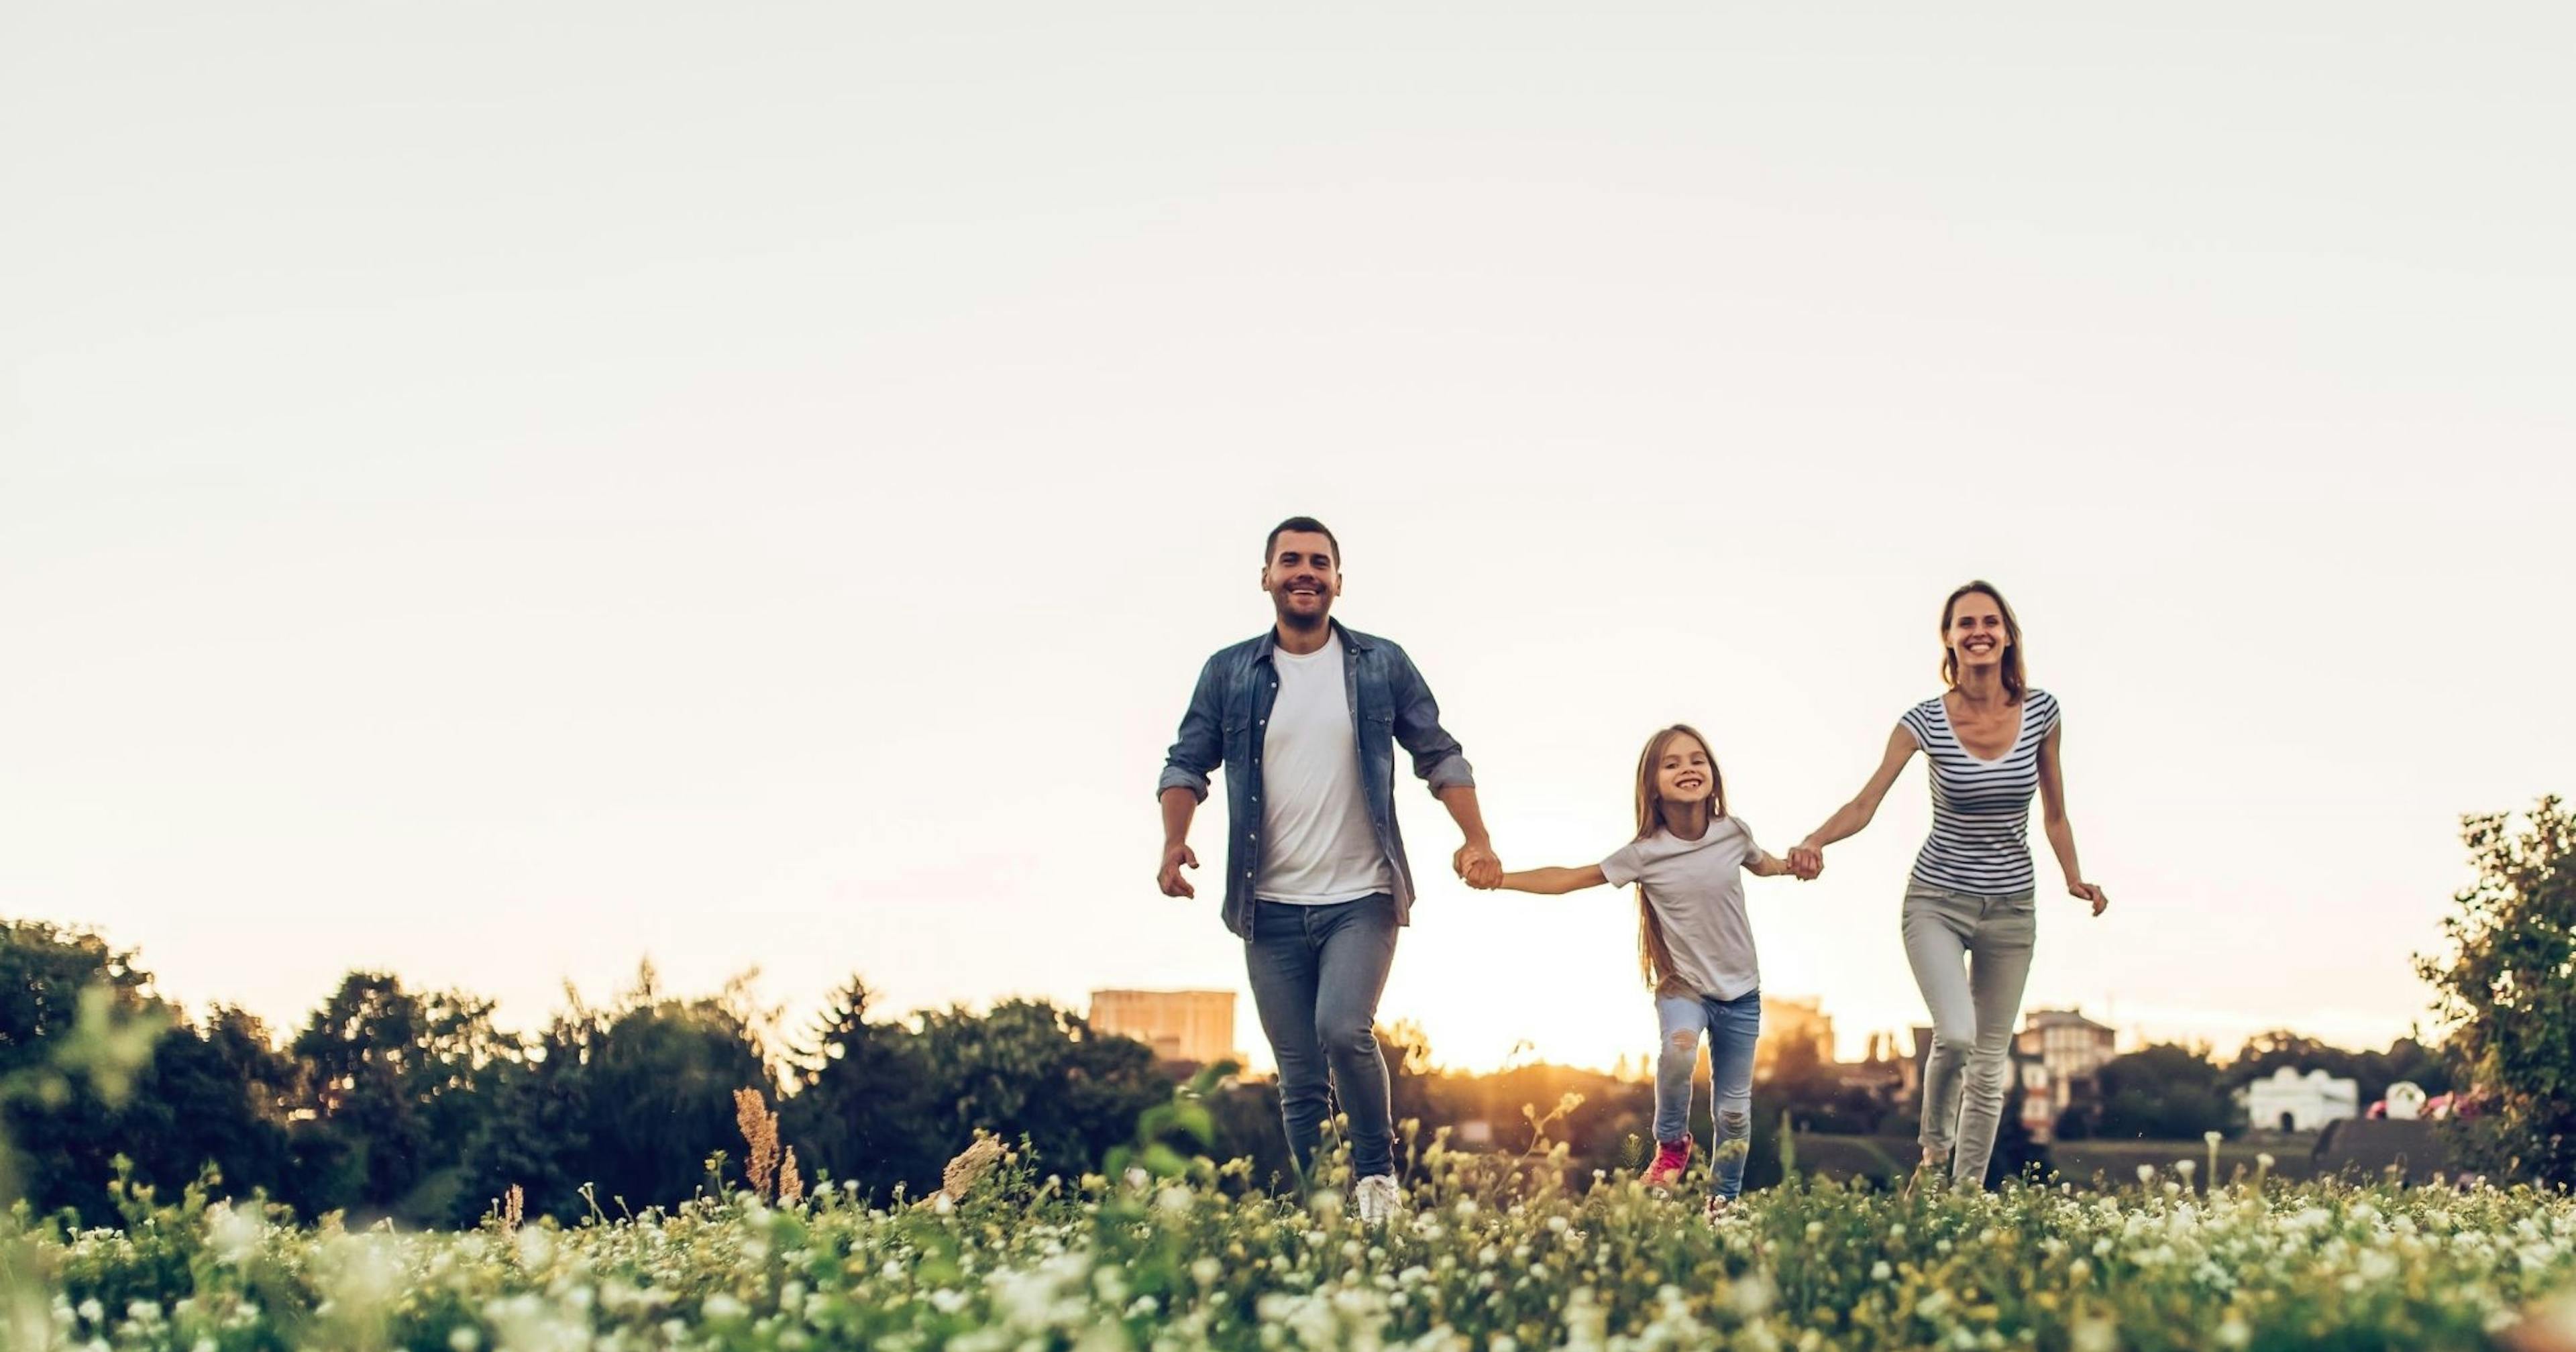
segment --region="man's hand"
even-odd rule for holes
[[[2109,904],[2106,891],[2097,886],[2083,881],[2072,881],[2067,885],[2070,895],[2091,902],[2091,914],[2097,916],[2103,913]]]
[[[1472,888],[1489,890],[1498,886],[1503,871],[1499,861],[1487,843],[1470,842],[1461,846],[1453,857],[1453,866],[1459,877]]]
[[[1168,897],[1195,898],[1195,888],[1181,873],[1181,868],[1197,869],[1199,864],[1194,852],[1186,843],[1176,843],[1165,848],[1157,878],[1157,883],[1162,893]]]
[[[1820,875],[1823,867],[1823,858],[1821,848],[1803,842],[1791,849],[1788,858],[1791,872],[1802,881],[1813,880]]]

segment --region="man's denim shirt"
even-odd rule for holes
[[[1263,823],[1261,758],[1278,681],[1272,658],[1277,642],[1276,629],[1216,652],[1204,665],[1156,790],[1185,787],[1203,802],[1215,767],[1225,766],[1230,821],[1223,919],[1231,931],[1249,939]],[[1458,742],[1442,728],[1433,696],[1409,657],[1395,643],[1345,628],[1336,621],[1330,624],[1343,643],[1347,701],[1353,717],[1367,807],[1378,844],[1393,870],[1398,923],[1407,923],[1414,890],[1393,805],[1393,743],[1401,742],[1433,792],[1475,782]]]

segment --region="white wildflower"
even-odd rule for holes
[[[258,1216],[244,1213],[228,1203],[217,1203],[207,1209],[206,1224],[209,1247],[218,1261],[228,1264],[238,1264],[245,1261],[257,1251],[266,1236],[267,1227]]]

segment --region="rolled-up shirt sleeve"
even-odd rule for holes
[[[1472,767],[1463,755],[1461,745],[1440,723],[1437,702],[1410,657],[1399,648],[1396,652],[1391,684],[1394,701],[1394,735],[1412,756],[1415,774],[1426,782],[1434,796],[1450,787],[1475,785]]]
[[[1156,798],[1173,787],[1188,788],[1199,802],[1208,796],[1211,774],[1223,761],[1223,742],[1221,700],[1216,660],[1212,658],[1203,667],[1156,787]]]

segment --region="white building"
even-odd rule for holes
[[[2354,1079],[2336,1077],[2321,1069],[2302,1072],[2282,1066],[2269,1078],[2254,1081],[2239,1092],[2239,1101],[2245,1106],[2250,1124],[2255,1130],[2316,1131],[2329,1122],[2358,1117],[2358,1085]]]

